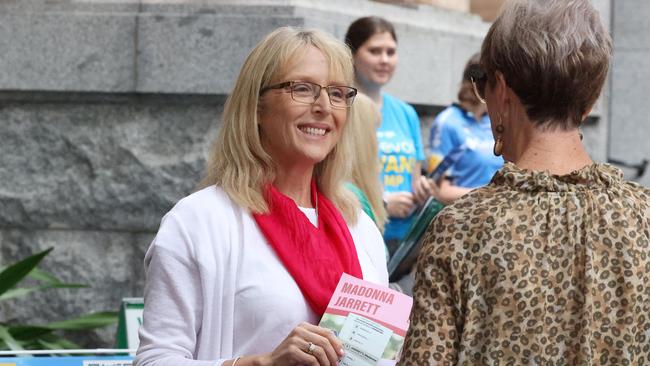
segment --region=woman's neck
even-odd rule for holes
[[[278,167],[273,184],[280,192],[294,200],[295,203],[299,206],[309,208],[313,207],[311,200],[311,183],[314,166],[306,167],[293,167]]]
[[[541,131],[531,127],[526,133],[522,133],[520,137],[514,141],[520,141],[520,144],[515,143],[513,147],[513,161],[519,168],[540,171],[548,171],[552,174],[559,175],[564,175],[592,164],[593,162],[586,151],[580,139],[579,131],[575,129],[567,131],[559,130],[555,130]]]

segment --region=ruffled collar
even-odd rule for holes
[[[565,175],[553,175],[546,171],[533,171],[518,168],[514,163],[506,162],[502,168],[497,172],[492,179],[492,184],[509,187],[516,190],[532,192],[563,192],[600,189],[616,185],[621,183],[623,179],[623,174],[621,170],[610,165],[606,164],[593,164]]]

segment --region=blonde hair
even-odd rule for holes
[[[612,48],[611,39],[604,26],[597,11],[588,0],[513,0],[505,4],[501,14],[492,25],[482,45],[480,64],[487,75],[489,84],[494,85],[496,70],[502,73],[508,86],[514,91],[523,104],[530,119],[537,124],[566,129],[576,128],[598,98],[607,75]],[[549,121],[556,121],[555,125],[549,125]]]
[[[235,203],[253,212],[260,213],[269,213],[269,208],[263,192],[264,185],[274,181],[276,169],[275,163],[263,148],[258,129],[258,106],[261,90],[275,82],[286,73],[292,59],[311,46],[321,51],[328,61],[330,75],[336,75],[338,79],[351,85],[353,81],[353,68],[349,49],[342,43],[326,33],[314,30],[301,30],[290,27],[282,27],[267,35],[250,53],[243,65],[232,92],[225,104],[220,129],[207,163],[205,176],[200,183],[201,188],[213,185],[221,187]],[[349,175],[351,142],[346,122],[339,141],[323,161],[317,164],[314,170],[314,177],[319,188],[324,195],[335,204],[348,223],[356,223],[358,204],[354,196],[343,187],[344,179]]]
[[[350,126],[349,134],[354,137],[354,151],[352,157],[352,163],[351,180],[367,197],[377,225],[382,232],[387,219],[387,214],[383,204],[382,191],[382,186],[379,178],[381,166],[378,153],[378,148],[376,136],[376,130],[381,120],[381,115],[376,104],[368,97],[362,94],[358,94],[351,109],[348,123]]]

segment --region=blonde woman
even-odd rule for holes
[[[378,154],[377,140],[375,134],[375,130],[381,122],[381,116],[377,106],[366,94],[358,93],[350,114],[350,134],[355,137],[353,146],[351,182],[347,187],[356,194],[364,210],[382,232],[387,218],[387,214],[383,203],[381,182],[378,177],[381,167]]]
[[[334,365],[343,354],[342,344],[331,331],[316,326],[343,271],[380,284],[387,284],[382,238],[375,224],[361,212],[353,195],[343,187],[343,181],[349,176],[350,146],[347,117],[355,95],[350,51],[341,43],[322,32],[280,28],[263,39],[247,58],[225,107],[218,138],[209,160],[203,189],[183,199],[164,217],[159,230],[145,257],[146,280],[144,317],[135,365],[177,366]]]

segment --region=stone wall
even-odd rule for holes
[[[118,309],[122,297],[141,296],[144,282],[142,263],[143,257],[163,214],[180,198],[192,191],[202,172],[206,152],[216,131],[217,119],[223,104],[223,96],[155,95],[130,95],[110,96],[93,94],[38,94],[13,92],[3,98],[0,110],[0,227],[0,264],[52,247],[56,248],[42,263],[42,268],[67,281],[90,284],[90,289],[68,290],[52,290],[24,299],[7,302],[0,310],[0,318],[10,320],[28,320],[37,323],[63,319],[90,312]],[[111,346],[115,337],[115,328],[109,328],[91,336],[78,337],[88,347]]]
[[[611,93],[611,107],[610,114],[611,124],[608,151],[609,157],[635,164],[639,163],[644,159],[650,160],[650,145],[648,141],[650,134],[650,125],[646,119],[650,114],[650,105],[647,101],[647,97],[650,92],[650,68],[648,67],[650,58],[650,18],[646,15],[650,13],[650,2],[642,0],[628,0],[624,1],[612,1],[612,29],[614,41],[614,55],[611,73],[611,84],[609,92]],[[638,181],[645,186],[650,186],[650,170]],[[631,177],[635,174],[634,170],[625,169],[625,173]]]
[[[0,308],[0,319],[39,322],[58,320],[93,311],[118,309],[121,297],[141,296],[143,284],[142,257],[163,216],[178,199],[192,192],[201,175],[207,150],[218,128],[219,114],[246,54],[264,35],[281,25],[323,28],[341,39],[350,21],[365,15],[382,15],[397,24],[400,60],[397,72],[387,90],[414,104],[427,122],[433,113],[454,100],[464,62],[478,47],[489,25],[473,15],[429,7],[404,7],[370,1],[250,0],[230,1],[49,0],[6,0],[0,2],[0,263],[7,263],[48,247],[56,248],[43,262],[43,268],[68,281],[89,283],[91,289],[52,291],[28,297],[25,301],[4,303]],[[92,336],[78,337],[82,344],[89,347],[112,346],[115,329],[107,329]],[[587,139],[606,137],[606,114],[595,111],[595,122],[586,128]],[[591,146],[593,156],[605,156],[603,145]]]

